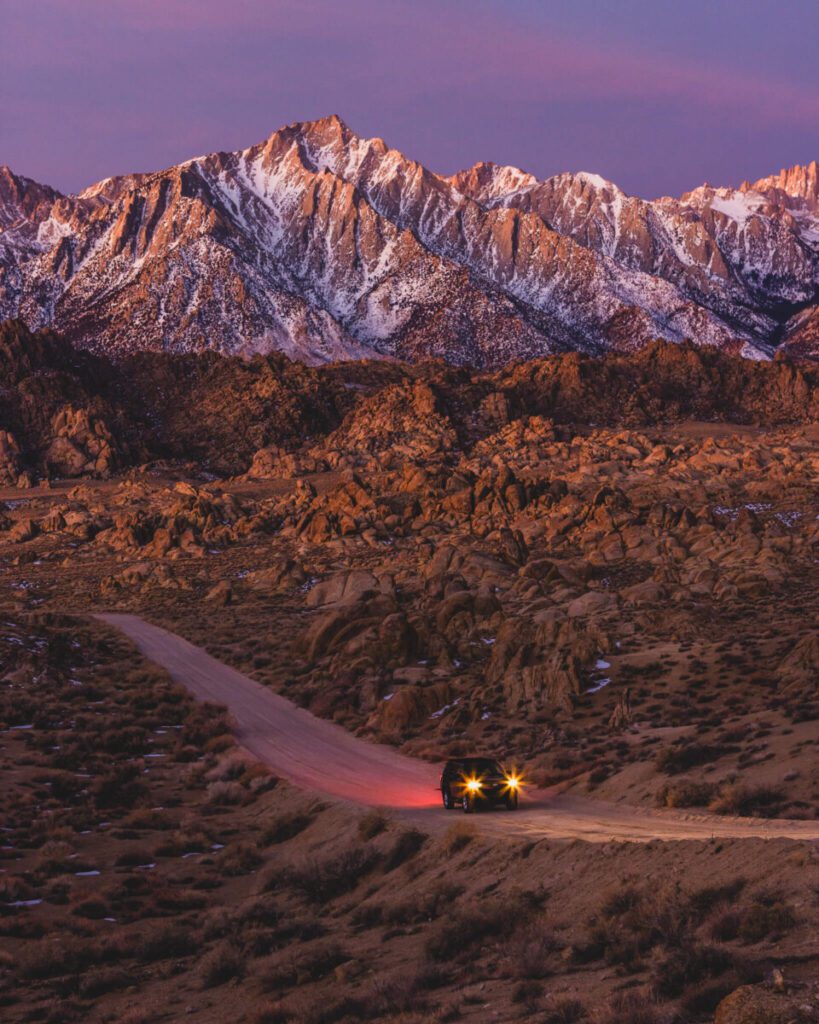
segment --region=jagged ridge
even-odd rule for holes
[[[633,350],[655,337],[714,345],[760,359],[769,356],[777,343],[801,356],[815,355],[815,343],[800,330],[816,302],[819,277],[819,221],[815,163],[733,190],[702,187],[680,198],[645,202],[592,174],[566,174],[542,181],[515,169],[483,164],[445,179],[375,139],[360,139],[337,117],[289,126],[242,152],[209,154],[157,173],[107,179],[75,196],[65,196],[4,169],[0,173],[0,317],[22,317],[32,328],[55,326],[79,345],[120,355],[137,350],[249,352],[278,350],[308,362],[372,356],[435,357],[486,367],[571,349],[592,353]]]

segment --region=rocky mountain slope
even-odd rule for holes
[[[633,350],[651,339],[692,340],[756,358],[766,358],[777,345],[799,356],[816,355],[814,319],[819,278],[819,205],[816,162],[734,190],[703,186],[681,197],[646,202],[591,174],[566,174],[541,181],[516,169],[483,164],[449,178],[437,175],[376,139],[361,139],[336,117],[287,126],[246,151],[205,155],[161,172],[106,179],[77,195],[65,196],[2,168],[0,172],[0,318],[21,317],[31,328],[54,326],[83,346],[119,354],[140,350],[248,352],[277,350],[309,362],[377,356],[440,357],[452,363],[491,366],[570,349],[590,352]]]

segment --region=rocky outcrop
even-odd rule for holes
[[[68,406],[56,413],[49,428],[53,439],[48,446],[43,458],[49,476],[74,477],[86,475],[107,477],[115,467],[117,460],[112,435],[103,421],[91,417],[86,409],[76,409]]]
[[[748,985],[737,989],[723,1000],[717,1008],[713,1024],[810,1024],[819,1018],[819,1006],[813,996],[807,992],[801,1000],[798,995],[790,995],[757,985]]]
[[[806,695],[819,690],[819,636],[815,631],[804,636],[796,642],[780,663],[777,674],[779,687],[786,691],[804,692]]]
[[[494,644],[486,675],[487,682],[501,684],[510,711],[519,709],[558,706],[570,710],[585,686],[589,670],[598,656],[610,643],[606,635],[595,626],[582,627],[553,615],[544,615],[540,621],[509,619],[501,626]]]
[[[16,440],[10,432],[0,429],[0,484],[7,485],[16,485],[21,474],[21,461],[20,450]]]

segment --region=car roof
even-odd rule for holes
[[[500,759],[495,757],[485,756],[469,756],[465,757],[453,758],[446,761],[447,765],[457,766],[469,763],[480,763],[495,764],[500,763]]]

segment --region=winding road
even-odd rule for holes
[[[457,817],[442,810],[437,786],[440,767],[405,756],[390,747],[361,740],[334,723],[320,719],[173,633],[128,614],[112,613],[95,616],[128,636],[146,658],[160,666],[199,699],[225,705],[233,720],[238,743],[277,775],[306,790],[359,805],[386,807],[430,832],[445,830]],[[472,820],[480,831],[543,839],[580,839],[596,842],[623,841],[641,842],[725,838],[779,838],[819,841],[819,822],[730,818],[645,809],[621,804],[608,804],[568,794],[529,790],[516,814],[503,811],[473,816]]]

